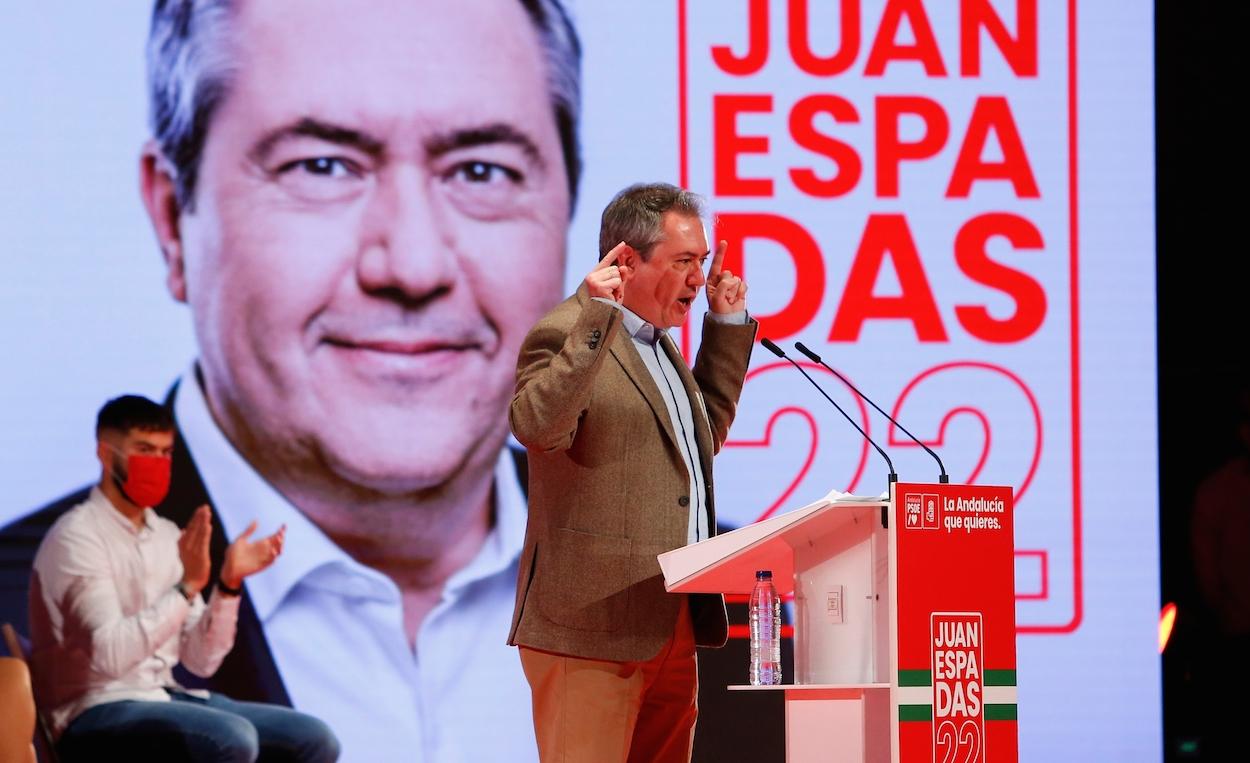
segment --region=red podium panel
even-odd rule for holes
[[[890,630],[897,635],[896,689],[893,712],[898,720],[898,761],[966,761],[970,763],[1013,763],[1017,760],[1015,619],[1012,490],[1008,487],[899,483],[894,490],[894,528],[890,557],[894,570],[897,621]]]

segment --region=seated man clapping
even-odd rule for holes
[[[37,696],[47,709],[62,760],[152,760],[253,761],[259,758],[314,762],[337,760],[338,740],[323,722],[285,707],[234,701],[223,695],[186,689],[176,683],[171,670],[178,662],[195,675],[211,676],[234,644],[242,580],[269,567],[282,551],[284,528],[265,538],[253,539],[255,523],[229,545],[219,577],[210,583],[211,514],[207,505],[200,507],[184,530],[152,511],[168,492],[175,431],[167,410],[144,397],[124,396],[108,402],[99,412],[96,432],[101,478],[86,500],[61,517],[44,538],[34,562],[31,593],[32,658]],[[207,603],[200,592],[211,587]]]

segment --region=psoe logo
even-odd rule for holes
[[[980,612],[933,612],[931,616],[931,644],[933,683],[933,729],[934,761],[964,761],[971,763],[985,761],[984,732],[983,619]]]
[[[938,496],[934,494],[918,494],[908,493],[904,495],[905,519],[905,529],[938,529]]]
[[[917,529],[921,527],[922,499],[922,495],[909,493],[904,496],[905,506],[905,527],[911,529]]]

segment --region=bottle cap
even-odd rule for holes
[[[757,570],[756,573],[756,581],[771,580],[772,578],[772,574],[770,570]]]

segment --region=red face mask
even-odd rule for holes
[[[158,505],[168,495],[171,479],[171,458],[160,456],[132,454],[127,457],[126,478],[123,483],[114,473],[114,481],[125,497],[138,507],[146,508]]]

